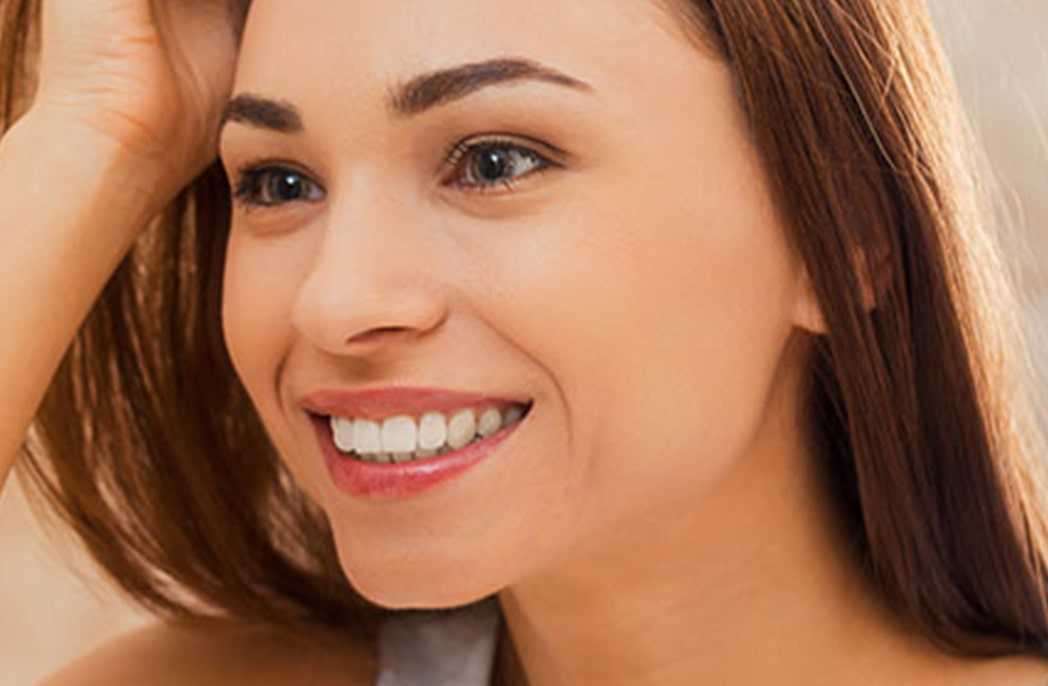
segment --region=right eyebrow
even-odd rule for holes
[[[296,134],[305,131],[300,113],[296,107],[290,103],[279,101],[248,93],[241,93],[229,101],[220,120],[219,135],[229,122],[242,122],[256,128],[266,129],[282,133]]]
[[[528,59],[514,58],[499,58],[478,62],[465,64],[420,75],[389,92],[387,106],[395,115],[402,117],[413,116],[437,106],[457,100],[488,86],[524,80],[544,81],[582,91],[593,91],[592,85],[551,68]]]
[[[529,80],[551,83],[580,91],[593,92],[593,86],[552,68],[527,59],[513,58],[498,58],[480,62],[468,63],[419,75],[389,90],[386,103],[387,110],[399,118],[415,116],[433,108],[458,100],[489,86]],[[304,132],[303,118],[293,104],[242,92],[226,105],[219,127],[219,134],[227,123],[234,121],[282,133],[296,134]]]

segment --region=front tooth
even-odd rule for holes
[[[424,414],[421,418],[419,426],[418,437],[419,450],[435,450],[444,444],[447,439],[447,422],[443,414],[439,412],[432,411]]]
[[[501,415],[497,408],[492,407],[488,409],[483,413],[478,422],[477,431],[482,437],[486,437],[494,433],[501,428]]]
[[[331,428],[333,433],[333,439],[336,446],[341,451],[347,453],[352,451],[354,447],[353,432],[353,421],[340,417],[332,416],[330,419]]]
[[[447,443],[452,449],[456,450],[463,447],[471,441],[472,441],[476,434],[476,423],[474,414],[472,409],[466,409],[459,412],[453,416],[448,425],[448,432]]]
[[[353,422],[353,447],[358,454],[373,453],[378,453],[382,451],[381,442],[381,428],[377,422],[369,420],[358,419]]]
[[[417,447],[416,441],[417,431],[414,420],[410,416],[401,415],[387,418],[382,425],[381,443],[383,452],[400,453],[412,453]]]

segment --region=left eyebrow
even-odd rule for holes
[[[557,70],[528,59],[516,58],[498,58],[480,62],[468,63],[422,74],[390,89],[387,93],[386,108],[393,116],[403,118],[418,115],[430,109],[456,101],[484,88],[495,85],[530,80],[547,82],[590,93],[594,90],[591,85]],[[305,131],[302,117],[298,109],[292,104],[247,93],[242,93],[231,99],[220,118],[219,134],[228,122],[242,122],[252,126],[282,133],[297,134]]]

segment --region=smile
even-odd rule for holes
[[[495,407],[488,407],[478,414],[472,407],[458,411],[448,419],[440,412],[425,412],[417,423],[412,417],[401,415],[388,418],[380,424],[373,420],[349,420],[345,418],[320,415],[310,415],[329,471],[336,487],[353,495],[377,498],[397,498],[419,493],[464,472],[490,455],[523,424],[533,406],[533,402],[527,405],[511,404],[502,411]]]

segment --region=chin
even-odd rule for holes
[[[435,559],[409,553],[394,559],[351,554],[339,547],[339,561],[346,579],[360,595],[373,604],[389,609],[438,609],[458,607],[474,603],[500,591],[503,585],[487,582],[478,575],[475,563],[471,564],[474,573],[464,574],[462,560],[446,557]]]
[[[453,585],[445,583],[433,583],[419,584],[417,580],[404,583],[397,583],[379,576],[360,578],[352,576],[349,571],[344,569],[348,579],[359,594],[373,604],[393,610],[454,608],[471,604],[497,593],[499,589],[486,586]]]

